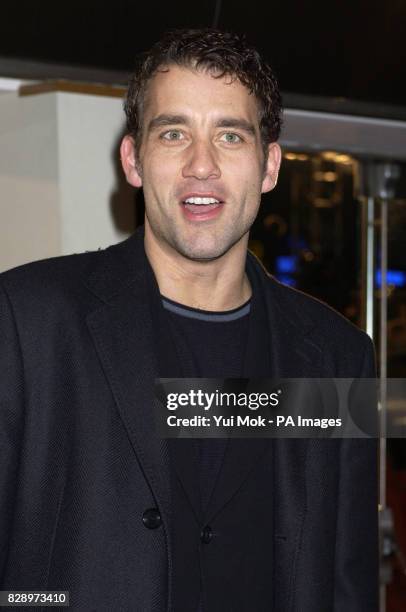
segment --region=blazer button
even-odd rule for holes
[[[144,526],[149,529],[154,529],[158,527],[162,524],[161,514],[157,508],[150,508],[145,511],[142,518]]]
[[[210,526],[206,525],[201,531],[200,538],[202,543],[208,544],[211,540],[213,536],[212,530]]]

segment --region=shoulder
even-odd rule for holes
[[[372,341],[366,333],[324,302],[295,289],[279,284],[278,290],[283,294],[282,302],[289,303],[289,308],[305,315],[311,323],[312,328],[311,335],[313,340],[318,342],[323,348],[323,360],[326,368],[339,377],[354,377],[355,367],[358,377],[375,377],[376,373],[375,362],[375,353]]]
[[[327,304],[317,298],[309,295],[302,291],[282,283],[269,273],[256,256],[248,251],[248,270],[249,276],[254,278],[255,284],[260,287],[265,294],[268,304],[268,308],[272,311],[273,315],[278,317],[278,321],[285,320],[294,326],[298,326],[302,329],[310,326],[319,329],[327,329],[333,332],[348,334],[355,337],[365,335],[353,324]]]
[[[25,264],[4,272],[0,274],[0,289],[3,299],[7,300],[17,319],[42,326],[51,315],[58,312],[63,316],[64,312],[75,310],[79,311],[82,305],[89,303],[89,293],[86,289],[84,281],[89,270],[93,267],[95,260],[101,256],[102,250],[71,255],[55,257]]]
[[[268,302],[269,309],[279,325],[288,327],[291,340],[305,333],[309,341],[316,345],[323,354],[324,371],[331,376],[352,377],[356,371],[358,376],[375,377],[375,355],[372,341],[366,333],[328,305],[322,301],[294,288],[282,284],[264,270],[261,265],[261,276]]]
[[[0,274],[0,286],[11,295],[34,299],[39,295],[43,301],[48,296],[57,298],[59,296],[86,296],[88,299],[90,294],[94,293],[103,300],[118,291],[123,287],[133,282],[138,273],[143,267],[143,233],[138,229],[134,234],[122,241],[103,249],[76,254],[55,257],[25,264],[7,271]]]
[[[107,301],[138,280],[138,272],[143,269],[142,257],[143,249],[143,238],[138,229],[133,235],[123,241],[102,249],[77,254],[55,257],[25,264],[0,274],[0,292],[3,300],[7,299],[22,321],[28,321],[32,324],[38,322],[43,326],[48,315],[52,320],[61,319],[68,320],[75,314],[82,316]]]
[[[365,335],[360,329],[333,308],[323,301],[295,288],[282,284],[271,276],[267,274],[267,282],[270,290],[277,299],[279,307],[284,309],[287,315],[295,318],[296,321],[304,319],[318,328],[326,328],[333,332],[348,334],[356,336]]]
[[[96,251],[77,254],[61,256],[40,260],[24,264],[1,273],[0,276],[0,284],[7,290],[14,292],[36,290],[45,291],[50,288],[60,285],[64,286],[80,281],[81,277],[85,274],[89,264],[99,256],[102,251]]]

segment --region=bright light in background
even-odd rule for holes
[[[276,269],[277,273],[281,273],[284,274],[288,273],[293,273],[296,271],[297,263],[297,257],[293,256],[278,256],[276,259]]]
[[[406,284],[406,272],[397,270],[387,270],[387,284],[397,287],[404,287]],[[378,288],[380,288],[382,283],[382,279],[381,270],[376,270],[375,281]]]
[[[320,152],[320,156],[323,160],[333,162],[338,164],[349,165],[353,164],[355,160],[349,155],[331,151]],[[284,153],[283,157],[290,161],[305,161],[309,160],[309,155],[302,153],[298,153],[290,151],[285,153]]]
[[[300,153],[286,152],[283,157],[288,160],[295,161],[306,161],[309,159],[308,155]]]
[[[324,171],[317,171],[313,173],[313,175],[314,179],[319,182],[336,182],[338,178],[338,177],[337,173],[330,171],[322,172]]]
[[[276,259],[276,272],[275,277],[281,282],[287,285],[296,286],[297,283],[294,277],[297,267],[297,256],[278,256]]]
[[[336,163],[348,165],[353,163],[354,159],[350,156],[349,155],[336,152],[332,151],[326,151],[321,153],[321,157],[325,160],[327,161],[331,161]]]
[[[346,164],[351,164],[354,162],[353,158],[348,155],[342,154],[338,154],[336,157],[336,162],[348,165]]]

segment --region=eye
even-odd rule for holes
[[[164,133],[159,136],[163,139],[171,141],[177,141],[182,139],[183,135],[181,131],[177,130],[170,130]]]
[[[236,133],[228,132],[229,133],[225,133],[221,136],[221,140],[231,144],[237,144],[241,142],[242,142],[242,138],[237,134]]]

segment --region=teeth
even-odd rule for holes
[[[191,197],[187,199],[186,198],[185,203],[201,205],[205,205],[219,203],[219,201],[213,198],[209,197]]]

